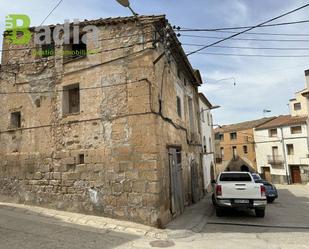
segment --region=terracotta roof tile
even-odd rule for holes
[[[281,115],[276,118],[266,123],[261,125],[256,128],[257,130],[266,129],[277,127],[287,126],[301,124],[306,123],[306,121],[308,117],[306,116],[297,116],[285,115]]]
[[[215,131],[216,132],[231,132],[236,131],[249,129],[254,128],[267,122],[277,117],[268,117],[270,118],[265,118],[249,121],[233,124],[228,125],[224,125],[220,128],[216,128]]]

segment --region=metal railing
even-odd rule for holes
[[[282,156],[280,155],[268,155],[267,158],[268,163],[272,165],[278,165],[283,164],[284,160]]]

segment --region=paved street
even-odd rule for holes
[[[35,215],[36,209],[24,212],[23,208],[13,208],[8,204],[0,204],[0,248],[27,248],[31,249],[42,248],[163,248],[271,248],[281,248],[292,249],[309,248],[309,186],[280,186],[280,198],[268,206],[265,219],[256,218],[253,212],[231,212],[220,218],[216,218],[211,207],[209,198],[187,209],[184,216],[174,221],[160,234],[159,230],[136,225],[138,230],[133,232],[118,225],[126,222],[115,223],[114,227],[110,224],[100,224],[101,217],[96,224],[92,224],[88,216],[76,214],[66,214],[71,217],[69,220],[61,219],[65,212],[59,214],[55,211],[50,211],[52,215],[47,215],[44,210]],[[143,229],[149,229],[154,232],[152,236],[150,232],[143,235]],[[84,226],[78,221],[86,220]],[[163,237],[158,240],[154,237]],[[209,211],[204,211],[207,206]]]

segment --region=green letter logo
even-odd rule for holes
[[[30,25],[30,19],[27,15],[17,14],[11,14],[6,17],[6,30],[8,34],[9,41],[13,44],[18,45],[25,45],[29,43],[31,39],[31,33],[29,29]]]

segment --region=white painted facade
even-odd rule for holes
[[[272,127],[277,129],[277,136],[270,136],[270,129],[262,129],[256,128],[254,132],[258,173],[263,173],[263,167],[269,168],[271,175],[278,180],[285,182],[291,182],[291,167],[296,166],[300,168],[301,177],[303,182],[308,182],[309,178],[309,153],[308,120],[299,124],[287,125],[279,125],[276,127]],[[290,116],[294,117],[309,117],[309,98],[302,95],[308,91],[309,87],[309,71],[305,70],[306,80],[306,87],[304,90],[296,92],[294,98],[289,101]],[[295,134],[291,134],[291,127],[295,126],[301,126],[301,133]],[[274,151],[273,147],[277,147],[277,164],[270,164],[270,161],[274,159]],[[293,154],[288,152],[288,147],[293,148]],[[282,164],[278,163],[282,160]]]
[[[256,150],[257,166],[259,173],[263,173],[263,167],[269,167],[271,175],[276,176],[284,176],[282,177],[285,181],[287,174],[290,178],[290,165],[309,165],[308,150],[308,141],[307,124],[301,124],[301,133],[297,134],[291,134],[291,126],[276,127],[277,131],[277,136],[273,137],[269,137],[269,129],[262,129],[264,130],[255,129],[254,134],[256,146]],[[276,159],[280,162],[282,159],[282,163],[275,166],[270,164],[268,159],[273,156],[273,147],[278,147],[278,153]],[[289,156],[287,145],[293,145],[293,154]]]
[[[200,122],[201,132],[203,151],[203,155],[202,159],[203,163],[204,183],[204,188],[209,191],[211,189],[212,171],[214,171],[215,167],[214,156],[214,147],[213,126],[213,122],[212,115],[210,110],[211,106],[209,106],[200,96],[199,100],[200,112]]]
[[[293,116],[307,116],[308,114],[308,99],[302,96],[302,93],[306,92],[308,90],[306,89],[303,90],[295,93],[295,97],[294,99],[290,99],[289,104],[290,114]]]

